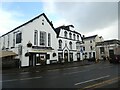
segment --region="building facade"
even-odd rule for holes
[[[58,52],[57,49],[57,45],[56,45],[52,42],[57,42],[56,33],[52,24],[48,19],[44,13],[40,15],[21,25],[17,27],[11,31],[5,34],[0,37],[0,50],[2,51],[6,51],[7,53],[11,51],[15,53],[16,53],[17,56],[15,56],[16,59],[20,59],[20,65],[21,67],[30,66],[34,66],[44,64],[50,64],[52,60],[56,60],[57,61]],[[2,56],[4,56],[3,54]]]
[[[83,42],[82,47],[83,45],[83,52],[84,50],[83,55],[84,60],[85,59],[89,59],[94,58],[94,60],[97,56],[97,55],[96,51],[97,53],[96,44],[98,42],[104,41],[103,40],[102,36],[99,37],[98,35],[92,35],[94,36],[89,36],[87,37],[83,36]]]
[[[120,55],[120,40],[112,39],[114,40],[107,40],[100,42],[99,41],[96,45],[97,49],[97,55],[98,55],[97,59],[103,59],[103,57],[112,57],[114,55]],[[119,49],[119,50],[118,51],[118,49]]]
[[[69,62],[78,61],[82,60],[81,55],[82,53],[80,51],[80,46],[82,42],[81,35],[80,33],[76,32],[73,25],[63,26],[65,25],[61,26],[55,29],[57,35],[57,39],[58,45],[57,43],[58,56],[58,60],[60,63],[63,62]]]

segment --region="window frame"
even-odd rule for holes
[[[51,35],[52,34],[48,33],[48,46],[51,46]]]
[[[70,31],[69,36],[69,38],[72,39],[72,33]]]
[[[93,48],[94,47],[90,46],[90,49],[93,50]]]
[[[73,34],[73,39],[76,40],[76,36],[77,35]]]
[[[38,32],[40,33],[39,38],[39,45],[42,46],[46,46],[46,33],[47,32],[43,31]]]
[[[64,37],[67,38],[67,31],[64,31]]]
[[[72,51],[72,42],[70,40],[69,45],[69,47]]]
[[[18,44],[22,42],[22,32],[18,32],[20,33],[16,33],[16,44]]]
[[[59,43],[59,49],[62,49],[62,40],[60,38]]]
[[[92,40],[90,40],[90,43],[92,43]]]
[[[34,30],[34,45],[38,45],[38,30]]]
[[[8,47],[7,45],[8,49],[10,45],[10,35],[8,33]]]
[[[79,42],[79,35],[77,35],[77,39]]]
[[[85,46],[83,46],[83,51],[85,51]]]

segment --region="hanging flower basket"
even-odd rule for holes
[[[30,42],[28,42],[27,47],[32,47],[32,43]]]
[[[31,55],[30,54],[28,51],[26,54],[25,52],[25,55],[26,57]]]

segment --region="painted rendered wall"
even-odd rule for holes
[[[33,49],[27,48],[27,43],[30,41],[34,46],[34,30],[38,30],[38,35],[39,33],[39,31],[45,31],[47,35],[46,40],[47,38],[46,45],[48,45],[48,33],[52,34],[51,35],[51,46],[54,50],[51,51],[53,52],[47,52],[50,53],[50,60],[54,60],[55,58],[57,61],[57,56],[53,57],[52,56],[52,55],[54,51],[57,55],[57,44],[56,46],[57,41],[56,34],[52,27],[51,27],[44,16],[40,16],[40,17],[25,25],[21,27],[10,33],[9,32],[10,38],[10,42],[9,49],[7,50],[15,52],[16,54],[20,54],[18,53],[18,49],[19,45],[22,45],[22,55],[17,56],[16,58],[19,58],[21,62],[21,66],[23,67],[24,66],[28,66],[29,64],[29,57],[25,57],[25,53],[31,51],[29,50],[33,51],[31,50]],[[18,32],[16,31],[22,32],[22,42],[18,44],[17,45],[16,43],[14,48],[11,49],[11,47],[13,47],[13,33],[16,32]],[[8,42],[7,38],[8,34],[2,37],[0,37],[0,42],[1,40],[0,46],[0,50],[2,50],[4,38],[5,36],[5,47],[7,47]],[[44,25],[42,25],[43,20],[42,22],[43,19],[44,21]],[[39,43],[39,38],[38,39],[38,45]],[[39,35],[37,36],[39,37]]]

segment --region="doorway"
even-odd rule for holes
[[[68,62],[68,51],[66,49],[64,52],[64,62]]]
[[[112,58],[114,57],[114,50],[109,50],[109,57]]]
[[[77,53],[77,61],[80,61],[80,53]]]
[[[95,59],[95,52],[93,52],[93,59]]]
[[[70,61],[71,62],[73,62],[73,53],[69,53]]]

